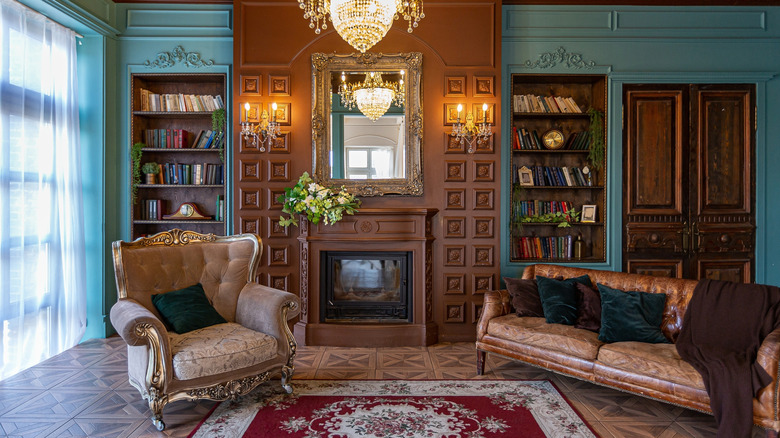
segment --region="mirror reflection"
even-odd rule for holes
[[[391,55],[379,54],[328,55],[315,53],[312,57],[315,95],[313,129],[315,180],[326,185],[345,186],[350,192],[364,196],[391,194],[422,195],[421,156],[420,158],[422,119],[419,87],[421,53]]]

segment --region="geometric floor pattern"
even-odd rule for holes
[[[159,432],[151,425],[149,409],[136,390],[127,383],[125,344],[120,337],[87,341],[38,365],[0,382],[0,436],[21,437],[186,437],[215,404],[210,401],[190,402],[182,401],[168,404],[163,412],[167,430]],[[299,346],[295,364],[295,379],[550,379],[597,432],[603,438],[620,437],[676,438],[683,437],[711,437],[715,435],[715,422],[711,416],[548,372],[488,353],[485,376],[476,376],[474,343],[455,343],[434,345],[427,347],[382,348],[351,348]],[[754,427],[753,438],[765,437],[763,429]]]

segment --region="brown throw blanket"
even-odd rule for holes
[[[678,353],[700,373],[710,398],[710,402],[718,427],[718,438],[738,438],[751,436],[753,421],[752,401],[759,391],[771,381],[771,377],[756,361],[758,348],[765,337],[780,324],[780,288],[773,286],[737,283],[712,280],[699,280],[687,309],[676,345]]]

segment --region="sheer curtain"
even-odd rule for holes
[[[86,291],[83,216],[81,188],[76,69],[76,34],[12,0],[0,0],[0,207],[0,334],[2,338],[0,380],[74,346],[82,338],[86,325]]]

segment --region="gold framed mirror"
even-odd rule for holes
[[[371,53],[336,54],[312,53],[313,89],[313,110],[312,129],[314,178],[318,183],[328,186],[344,186],[349,192],[362,196],[400,195],[421,196],[423,192],[422,163],[422,108],[421,75],[422,53],[383,54]],[[402,96],[398,96],[386,112],[374,121],[343,99],[344,84],[354,84],[376,79],[393,85],[394,91],[401,90]]]

